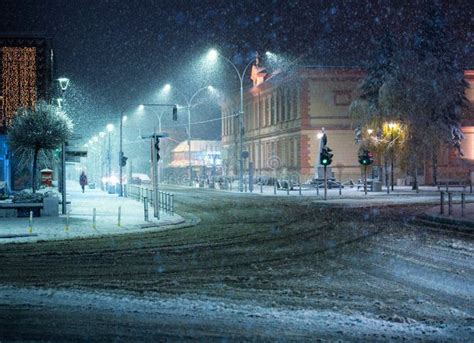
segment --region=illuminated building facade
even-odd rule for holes
[[[299,176],[302,181],[311,180],[317,176],[316,168],[319,151],[319,135],[324,127],[328,140],[328,146],[333,150],[334,156],[331,166],[332,176],[345,182],[362,178],[363,173],[358,161],[358,147],[354,140],[354,128],[351,124],[349,109],[351,102],[358,97],[358,86],[364,75],[364,71],[360,68],[303,66],[290,73],[271,75],[266,73],[264,68],[254,66],[251,75],[253,86],[247,89],[244,95],[243,138],[243,150],[248,152],[244,169],[248,171],[249,161],[253,162],[255,176],[275,176],[281,178]],[[468,69],[464,75],[470,86],[466,93],[471,105],[463,116],[462,129],[465,135],[462,145],[465,155],[462,159],[457,157],[453,148],[446,145],[439,154],[438,163],[438,180],[474,180],[474,71]],[[238,158],[240,150],[239,109],[238,97],[232,102],[227,102],[222,107],[222,153],[224,174],[238,176]],[[419,171],[419,183],[433,183],[431,165],[427,163]],[[398,178],[409,181],[408,175],[395,165],[395,185]],[[380,178],[382,173],[374,168],[373,173],[377,173]]]
[[[0,35],[0,181],[7,184],[9,190],[12,186],[13,172],[11,166],[15,164],[9,163],[9,155],[6,133],[7,128],[18,108],[23,107],[33,107],[39,99],[47,101],[51,99],[53,67],[53,54],[50,39],[34,35]],[[14,180],[19,182],[23,179],[21,175],[16,175]]]
[[[250,160],[254,163],[255,175],[284,177],[297,173],[303,180],[312,179],[315,175],[315,171],[319,150],[318,134],[324,129],[328,138],[328,145],[333,149],[334,155],[332,170],[336,178],[346,180],[350,178],[360,177],[360,169],[357,158],[358,146],[354,144],[354,134],[349,115],[349,105],[357,95],[357,86],[364,74],[361,69],[345,67],[340,68],[311,66],[301,67],[290,73],[267,75],[264,69],[254,66],[252,72],[253,87],[249,88],[244,95],[243,141],[244,151],[249,151],[249,156],[246,160],[246,169]],[[231,175],[238,175],[239,130],[238,103],[226,103],[222,108],[222,138],[224,171]]]

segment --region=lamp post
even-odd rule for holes
[[[188,146],[188,154],[189,182],[189,186],[192,186],[192,167],[191,144],[191,111],[192,103],[196,96],[200,93],[205,90],[211,92],[215,89],[211,86],[207,86],[200,88],[190,97],[189,97],[178,89],[176,88],[177,93],[181,95],[181,97],[185,100],[186,104],[188,120],[187,134]],[[168,84],[164,86],[164,90],[167,91],[171,90],[172,86]]]
[[[108,139],[107,159],[107,186],[109,186],[109,184],[111,177],[112,172],[111,171],[111,133],[114,129],[114,125],[112,124],[108,124],[106,128],[107,129]],[[108,188],[107,191],[109,191]]]
[[[62,214],[67,214],[67,209],[66,203],[67,201],[65,175],[66,158],[66,154],[65,150],[66,148],[66,144],[64,141],[61,145],[61,168],[60,185],[60,189],[62,196],[62,207],[61,205]],[[70,82],[68,78],[63,77],[58,79],[58,80],[61,91],[61,101],[58,102],[58,106],[61,108],[61,103],[64,98],[64,94],[68,87]]]
[[[390,130],[390,134],[391,154],[391,169],[391,190],[394,191],[394,143],[394,131],[397,127],[397,124],[393,123],[395,122],[390,122],[388,125],[388,126]]]
[[[119,164],[120,178],[119,182],[120,184],[119,196],[122,197],[123,195],[123,180],[122,176],[123,174],[123,170],[122,157],[124,156],[123,149],[123,124],[126,120],[127,117],[124,115],[126,110],[129,106],[120,113],[119,134]],[[147,103],[149,104],[142,104],[138,105],[140,110],[146,107],[173,107],[173,120],[177,120],[177,105],[175,104]],[[160,118],[160,128],[161,126],[161,116]]]
[[[224,56],[218,53],[218,51],[212,48],[207,55],[207,59],[211,61],[215,61],[219,57],[220,57],[230,64],[234,69],[239,77],[240,83],[240,100],[239,123],[240,146],[239,167],[239,191],[243,192],[243,138],[243,116],[244,112],[243,107],[243,87],[244,77],[249,66],[256,60],[258,56],[256,56],[250,60],[241,73],[235,64],[231,60]]]

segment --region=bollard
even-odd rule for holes
[[[69,217],[70,211],[67,211],[66,215],[66,219],[65,230],[67,233],[69,229]]]
[[[32,232],[32,227],[33,215],[33,211],[30,211],[29,218],[29,230],[28,230],[31,235]]]
[[[96,228],[96,208],[93,208],[93,219],[92,217],[93,224],[92,224],[94,231]]]
[[[276,179],[274,182],[274,195],[276,195],[277,186],[276,183]]]
[[[317,196],[319,196],[319,184],[320,183],[316,184],[316,188]]]
[[[461,193],[461,217],[464,217],[465,209],[465,194],[463,193]]]
[[[121,227],[121,206],[119,206],[118,209],[118,219],[117,226],[120,227]]]
[[[440,193],[440,214],[443,215],[444,213],[444,193],[442,190]]]
[[[287,183],[287,195],[291,194],[290,193],[290,180],[288,180]]]
[[[340,181],[339,186],[339,195],[342,195],[342,184]]]
[[[171,215],[174,215],[174,194],[171,194],[170,205]]]
[[[144,220],[147,221],[148,221],[149,217],[148,208],[148,199],[149,198],[145,197],[143,202],[144,206]]]
[[[263,183],[261,179],[260,180],[260,193],[263,193]]]
[[[446,183],[446,191],[448,194],[449,190],[449,185],[447,181]],[[448,196],[449,198],[449,195]]]
[[[451,216],[452,214],[452,193],[448,192],[448,215]]]
[[[299,175],[298,177],[299,191],[299,195],[301,196],[302,195],[301,182]]]

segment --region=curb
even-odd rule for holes
[[[416,216],[415,222],[418,220],[425,224],[432,224],[449,231],[455,231],[467,233],[474,233],[474,222],[460,219],[440,217],[441,216],[426,214],[428,213],[424,213]]]

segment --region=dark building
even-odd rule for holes
[[[12,188],[12,173],[6,134],[7,127],[19,107],[33,107],[38,100],[50,101],[52,94],[53,68],[53,52],[50,39],[38,35],[0,34],[0,133],[0,188],[4,187],[8,190]]]

